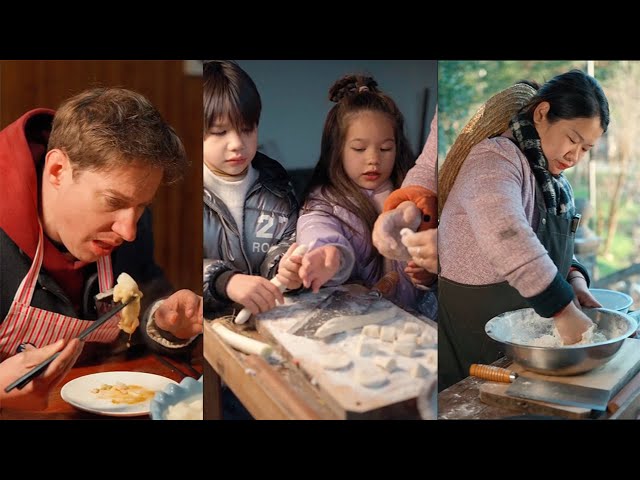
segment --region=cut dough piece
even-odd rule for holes
[[[415,350],[416,346],[415,342],[395,342],[393,348],[394,352],[398,353],[404,356],[411,357]]]
[[[437,349],[429,349],[425,354],[425,361],[426,365],[432,372],[437,370],[438,358],[438,353]]]
[[[386,356],[377,356],[373,359],[375,364],[389,372],[390,372],[397,368],[397,363],[394,357]]]
[[[122,330],[131,335],[139,325],[140,301],[143,295],[134,279],[129,274],[122,272],[117,279],[117,283],[113,289],[113,301],[125,303],[135,296],[136,298],[122,310],[118,327]]]
[[[429,345],[433,345],[437,343],[437,332],[431,332],[427,329],[425,329],[417,340],[418,345],[424,346]]]
[[[396,336],[396,332],[394,327],[390,326],[382,326],[380,332],[380,339],[383,341],[387,342],[391,342],[395,340]]]
[[[343,316],[336,317],[323,324],[315,333],[315,338],[325,338],[331,335],[362,327],[366,325],[381,323],[388,320],[395,318],[396,314],[396,308],[392,307],[384,310],[363,315]]]
[[[417,342],[417,335],[414,333],[403,333],[398,336],[397,341],[400,342],[412,343],[416,344]]]
[[[413,377],[419,378],[427,376],[428,372],[430,371],[426,368],[420,363],[416,362],[411,368],[410,371],[410,375]]]
[[[361,335],[358,340],[356,350],[359,356],[367,356],[374,355],[377,351],[376,346],[364,336]]]
[[[413,322],[407,322],[406,324],[405,322],[403,329],[404,333],[411,334],[418,334],[422,331],[422,327],[417,323]]]
[[[329,353],[331,354],[322,355],[319,360],[322,367],[328,370],[338,370],[345,369],[348,367],[350,367],[352,362],[348,355],[341,353]]]
[[[378,388],[383,386],[387,384],[389,380],[387,375],[379,370],[367,369],[360,369],[356,370],[355,377],[357,382],[363,386],[369,388]]]
[[[380,326],[378,325],[365,325],[362,331],[362,334],[373,338],[379,338],[380,336]]]

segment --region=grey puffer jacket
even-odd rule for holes
[[[240,239],[237,225],[225,204],[212,192],[204,187],[203,232],[203,286],[204,308],[206,314],[222,315],[230,311],[231,300],[223,293],[231,274],[238,273],[261,276],[270,280],[277,272],[277,267],[281,258],[295,240],[299,207],[290,178],[285,169],[276,161],[258,152],[251,165],[260,173],[255,183],[249,187],[244,206],[244,238]]]

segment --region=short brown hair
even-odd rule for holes
[[[189,163],[183,144],[172,127],[164,121],[158,110],[142,95],[133,91],[121,88],[93,88],[82,92],[63,102],[55,114],[47,149],[60,149],[68,155],[73,167],[78,171],[107,169],[136,162],[164,169],[164,183],[172,183],[182,178]]]

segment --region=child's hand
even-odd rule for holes
[[[340,266],[341,256],[341,252],[334,246],[327,245],[313,250],[305,255],[302,260],[302,265],[299,270],[299,275],[305,288],[311,288],[314,293],[317,293],[322,285],[335,276]]]
[[[405,267],[404,271],[410,279],[414,285],[421,285],[428,286],[432,284],[437,279],[437,275],[429,272],[425,269],[419,266],[413,261],[409,261]]]
[[[263,313],[272,309],[276,306],[276,301],[281,304],[285,303],[282,292],[272,283],[263,277],[250,275],[238,274],[234,274],[228,282],[226,291],[227,295],[230,299],[248,309],[253,314]]]
[[[302,264],[302,260],[303,256],[299,255],[292,255],[293,251],[298,247],[297,243],[293,243],[280,261],[278,269],[277,277],[280,282],[285,285],[287,289],[292,290],[299,288],[302,284],[302,280],[299,275],[299,271]]]

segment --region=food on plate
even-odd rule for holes
[[[114,404],[134,404],[143,402],[151,399],[155,395],[156,391],[150,390],[139,385],[129,385],[119,382],[113,385],[109,384],[104,384],[97,388],[92,389],[91,393],[95,394],[98,398],[105,400],[109,400]]]

